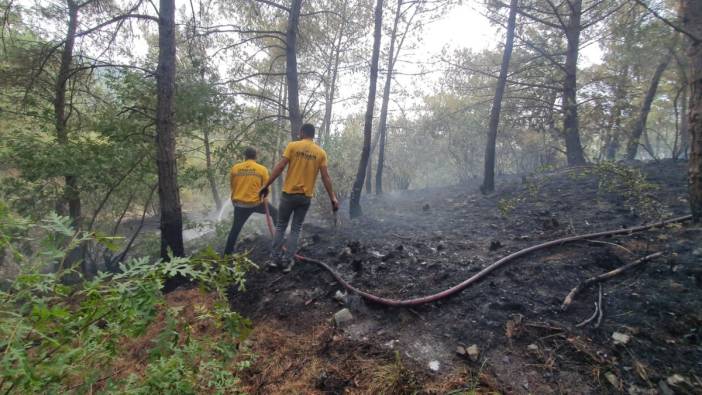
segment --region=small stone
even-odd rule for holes
[[[429,369],[433,371],[434,372],[438,372],[440,367],[440,365],[439,361],[433,360],[429,362]]]
[[[409,259],[409,263],[413,265],[416,265],[418,262],[418,258],[417,258],[414,256],[410,256]]]
[[[462,356],[466,356],[466,351],[464,347],[462,346],[457,346],[456,348],[456,352],[457,354]]]
[[[631,395],[659,395],[658,391],[654,388],[643,388],[635,385],[631,385],[628,389],[628,394]]]
[[[383,254],[377,251],[373,250],[367,252],[372,256],[376,258],[380,258],[384,255]]]
[[[503,246],[501,242],[498,240],[492,240],[490,243],[489,249],[490,251],[494,251],[502,247]]]
[[[437,244],[436,249],[439,251],[445,250],[446,246],[445,244],[440,242],[440,243]]]
[[[620,384],[619,380],[616,375],[615,375],[611,372],[607,372],[606,374],[605,372],[605,377],[610,384],[614,387],[618,389],[620,388]]]
[[[667,384],[671,385],[672,386],[678,386],[686,383],[686,379],[682,376],[678,374],[673,374],[666,379]]]
[[[474,344],[467,348],[466,347],[466,352],[472,361],[476,361],[478,360],[480,355],[480,351],[477,345],[475,344]]]
[[[617,332],[612,333],[612,338],[615,345],[625,345],[629,342],[631,338],[629,335],[623,333]]]
[[[430,210],[430,206],[427,202],[427,204],[424,204],[422,208],[424,212],[425,211],[429,211]]]
[[[354,317],[348,308],[345,308],[338,311],[338,312],[334,314],[334,320],[337,326],[340,327],[344,326],[354,319]]]
[[[527,346],[527,350],[530,352],[538,352],[539,348],[538,345],[532,343]]]
[[[672,280],[671,280],[669,286],[670,284],[670,289],[674,292],[685,292],[686,290],[686,288],[681,284]]]
[[[333,297],[335,300],[343,304],[347,304],[347,300],[348,294],[339,290],[337,290]]]
[[[351,257],[352,255],[352,253],[351,248],[347,247],[346,247],[341,250],[342,251],[338,254],[338,258],[344,260],[345,260]]]
[[[668,386],[664,380],[660,380],[658,383],[658,387],[661,395],[675,395],[674,391]]]

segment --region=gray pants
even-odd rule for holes
[[[278,220],[276,224],[276,233],[272,248],[272,254],[274,258],[281,258],[288,259],[294,256],[297,250],[298,240],[305,217],[311,203],[311,199],[302,194],[288,194],[283,192],[280,199],[280,203],[278,211]],[[288,239],[286,252],[282,250],[285,232],[289,222],[292,215],[291,231]]]

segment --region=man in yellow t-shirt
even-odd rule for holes
[[[264,199],[259,196],[259,189],[269,181],[269,173],[265,166],[256,163],[257,153],[254,148],[249,147],[244,150],[244,155],[245,161],[234,165],[231,169],[230,174],[231,198],[234,208],[234,220],[226,244],[224,252],[225,256],[233,252],[239,234],[245,223],[252,213],[258,213],[265,214]],[[274,221],[277,216],[277,211],[272,206],[270,209]]]
[[[300,140],[291,142],[287,146],[281,160],[274,168],[271,176],[259,193],[264,198],[268,193],[268,187],[278,178],[287,165],[288,169],[284,181],[278,213],[278,220],[276,226],[276,233],[272,248],[273,260],[270,266],[277,267],[281,261],[285,265],[284,272],[289,272],[295,262],[294,255],[297,250],[297,245],[302,225],[314,194],[317,174],[321,173],[323,184],[329,196],[334,211],[338,210],[339,204],[332,189],[332,185],[327,168],[327,156],[325,151],[314,142],[315,128],[312,124],[303,124],[300,131]],[[283,237],[292,215],[291,230],[286,250],[282,251]]]

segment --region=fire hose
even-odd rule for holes
[[[334,269],[324,262],[295,253],[294,258],[300,261],[316,264],[329,272],[332,276],[343,288],[360,296],[367,300],[381,305],[402,307],[415,306],[437,301],[462,291],[480,280],[496,269],[517,258],[538,250],[553,246],[581,240],[623,234],[629,234],[691,219],[692,215],[686,215],[650,224],[627,228],[578,235],[557,239],[528,247],[508,255],[489,265],[469,278],[454,286],[440,292],[430,295],[416,298],[400,300],[381,297],[361,290],[354,287],[340,276]],[[266,220],[271,237],[276,236],[269,210],[268,202],[264,201]]]

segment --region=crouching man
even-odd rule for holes
[[[234,220],[226,244],[224,252],[225,255],[232,253],[241,230],[249,217],[254,213],[265,214],[265,197],[259,196],[259,190],[269,181],[269,173],[266,167],[256,163],[257,153],[254,148],[249,147],[244,150],[244,155],[245,161],[235,164],[231,169],[230,174],[231,196],[232,203],[234,207]],[[277,212],[274,207],[270,207],[270,212],[274,222],[277,216]]]

